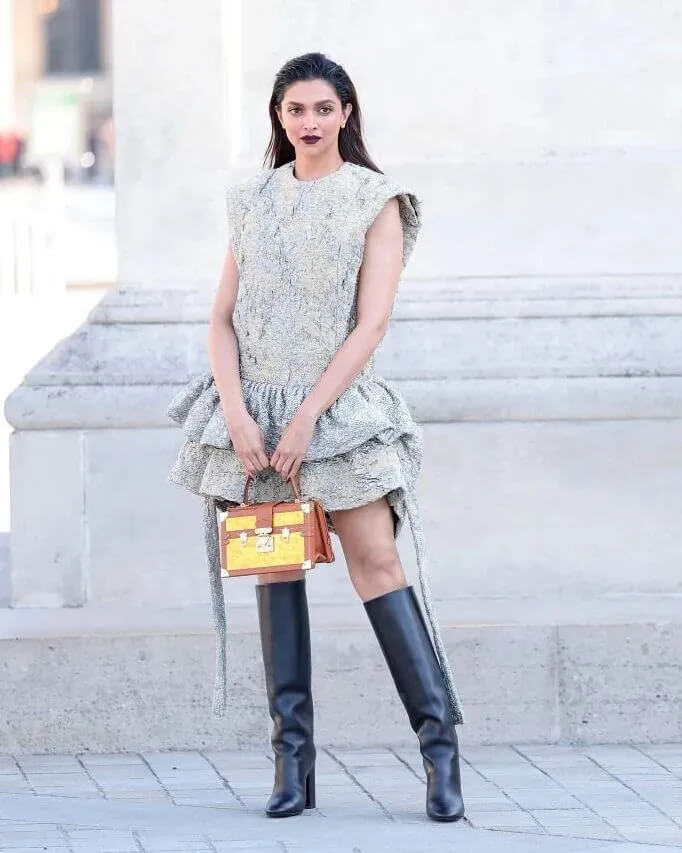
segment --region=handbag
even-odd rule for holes
[[[248,491],[253,478],[249,473],[246,480],[242,503],[219,511],[219,542],[221,573],[223,578],[298,569],[309,570],[319,563],[333,563],[335,559],[324,508],[319,500],[301,496],[297,476],[285,478],[292,486],[294,497],[293,501],[265,502],[248,502]]]

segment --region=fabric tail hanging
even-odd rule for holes
[[[440,630],[433,602],[428,572],[426,565],[424,537],[417,495],[408,486],[405,490],[405,502],[414,544],[418,568],[418,572],[424,606],[432,629],[433,643],[447,689],[454,723],[461,724],[465,722],[462,709],[462,705],[444,645],[440,635]]]
[[[219,547],[219,533],[217,515],[216,498],[203,495],[203,527],[207,562],[208,566],[212,609],[216,640],[216,666],[213,703],[213,713],[218,716],[224,716],[226,708],[227,642],[226,608],[221,573]]]

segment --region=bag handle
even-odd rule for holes
[[[295,474],[284,479],[292,485],[295,499],[300,502],[302,499],[298,482],[298,475]],[[247,474],[243,495],[242,506],[249,505],[248,496],[248,492],[250,485],[254,478],[251,474]]]

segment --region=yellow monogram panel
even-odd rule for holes
[[[256,567],[265,569],[269,566],[285,565],[298,563],[302,564],[305,559],[305,539],[301,531],[291,531],[287,540],[278,532],[273,533],[273,547],[272,551],[257,550],[258,536],[249,536],[244,544],[239,538],[229,539],[226,546],[226,564],[228,571]],[[286,515],[297,513],[282,513]]]
[[[278,526],[304,524],[304,515],[303,510],[296,510],[282,511],[273,513],[273,525]],[[243,515],[241,516],[225,516],[225,530],[230,531],[247,529],[254,529],[256,525],[256,515]]]

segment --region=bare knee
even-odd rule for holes
[[[366,599],[400,587],[406,583],[401,561],[394,542],[388,542],[368,545],[347,564],[352,583],[362,598]]]

